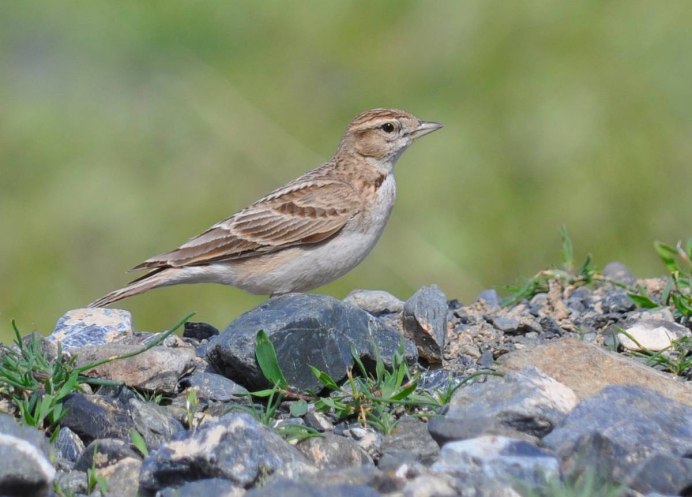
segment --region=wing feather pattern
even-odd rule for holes
[[[317,179],[298,183],[293,183],[272,193],[231,217],[211,227],[206,231],[172,251],[148,259],[132,269],[175,267],[207,264],[274,252],[290,247],[321,242],[338,233],[348,221],[361,210],[361,200],[350,184],[336,180]]]

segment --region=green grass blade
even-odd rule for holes
[[[259,330],[256,336],[256,358],[259,366],[264,376],[272,385],[286,388],[288,384],[278,363],[275,349],[264,330]]]
[[[311,365],[308,365],[313,375],[327,388],[334,391],[338,390],[339,388],[336,382],[326,373],[318,369]]]

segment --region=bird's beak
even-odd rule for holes
[[[430,121],[420,121],[419,126],[412,133],[412,138],[415,139],[424,136],[437,130],[443,127],[443,125],[439,123]]]

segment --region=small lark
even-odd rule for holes
[[[374,109],[358,115],[349,125],[332,159],[273,192],[172,251],[148,259],[132,269],[150,269],[148,273],[121,289],[114,291],[91,303],[89,307],[101,307],[154,288],[185,283],[217,283],[231,285],[255,294],[273,295],[310,290],[341,277],[361,262],[376,244],[388,220],[395,200],[396,190],[393,169],[401,154],[417,139],[442,127],[439,123],[420,120],[405,111],[392,109]]]

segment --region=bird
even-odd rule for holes
[[[394,167],[404,151],[417,139],[441,128],[442,124],[431,121],[422,121],[404,110],[377,108],[359,114],[350,122],[332,158],[318,167],[289,182],[171,251],[150,258],[131,269],[149,271],[124,287],[109,293],[91,303],[88,307],[103,307],[155,288],[188,283],[217,283],[233,286],[254,294],[274,296],[294,292],[306,292],[339,278],[359,264],[371,251],[380,237],[389,218],[396,198]]]

